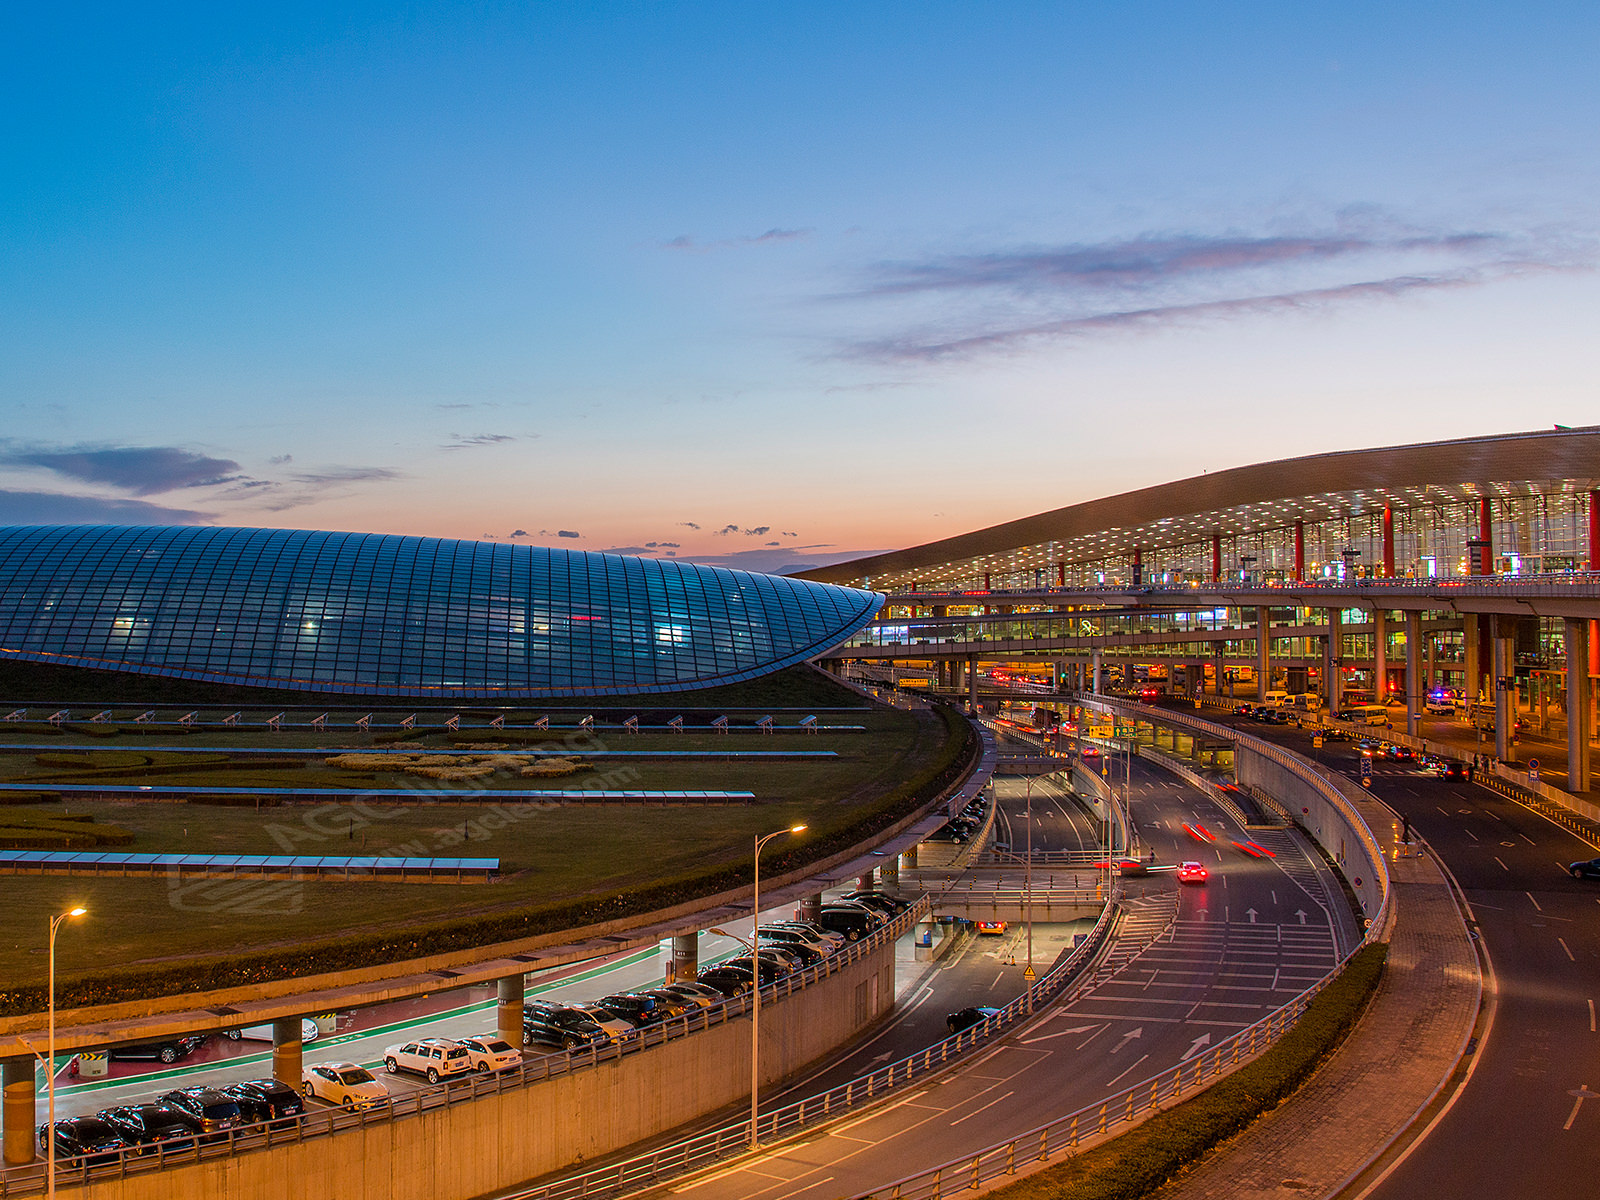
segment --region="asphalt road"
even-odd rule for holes
[[[1206,862],[1213,872],[1208,884],[1181,889],[1171,873],[1131,882],[1116,972],[1097,976],[1093,987],[1013,1033],[962,1066],[818,1135],[663,1189],[703,1200],[774,1200],[861,1194],[950,1158],[968,1154],[1061,1113],[1105,1099],[1243,1029],[1326,973],[1347,933],[1333,915],[1341,901],[1322,880],[1317,861],[1287,831],[1258,837],[1278,854],[1274,859],[1252,859],[1226,846],[1200,845],[1182,831],[1183,822],[1201,821],[1220,834],[1243,837],[1207,799],[1163,773],[1135,763],[1132,798],[1145,840],[1166,866],[1188,858]],[[1005,799],[1011,819],[1017,819],[1014,799]]]
[[[1600,1035],[1595,1010],[1600,1003],[1600,881],[1571,879],[1566,864],[1595,857],[1597,850],[1569,831],[1491,790],[1459,779],[1440,779],[1407,765],[1377,759],[1371,789],[1420,835],[1461,886],[1490,964],[1492,1015],[1463,1086],[1427,1133],[1394,1168],[1362,1194],[1375,1200],[1406,1200],[1423,1195],[1449,1200],[1515,1200],[1593,1196],[1600,1131]],[[1308,733],[1242,721],[1236,724],[1311,757]],[[1356,777],[1357,753],[1348,743],[1329,743],[1316,753],[1323,763]]]

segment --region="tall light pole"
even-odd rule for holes
[[[759,1149],[759,1017],[761,984],[759,968],[760,881],[759,866],[760,853],[765,844],[778,837],[800,833],[808,827],[804,824],[797,824],[788,828],[754,838],[754,854],[753,922],[750,943],[754,973],[754,988],[752,996],[752,1038],[751,1061],[752,1079],[750,1145],[751,1150]]]
[[[1032,891],[1031,887],[1032,865],[1032,844],[1031,794],[1032,776],[1025,780],[1026,794],[1026,822],[1027,832],[1026,843],[1027,857],[1025,867],[1025,917],[1027,961],[1024,977],[1027,984],[1027,1012],[1033,1012],[1033,988],[1036,975],[1033,964],[1032,921]]]
[[[79,906],[51,918],[49,926],[48,954],[48,1033],[46,1070],[48,1099],[47,1144],[47,1193],[49,1197],[55,1197],[55,1061],[56,1055],[55,1032],[55,944],[58,928],[65,920],[86,915],[87,909]]]

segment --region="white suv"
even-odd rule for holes
[[[384,1053],[385,1067],[391,1075],[403,1070],[425,1076],[429,1083],[438,1083],[440,1079],[468,1073],[473,1069],[466,1047],[456,1041],[430,1038],[387,1047]]]
[[[460,1044],[466,1049],[471,1066],[482,1074],[496,1073],[519,1066],[523,1060],[521,1052],[512,1047],[495,1032],[463,1038]]]

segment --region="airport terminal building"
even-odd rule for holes
[[[458,700],[666,693],[747,680],[811,658],[852,634],[876,613],[882,597],[864,590],[678,562],[496,543],[387,535],[273,529],[80,525],[0,527],[0,657],[221,683],[335,693]]]

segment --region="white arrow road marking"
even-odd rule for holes
[[[1211,1039],[1211,1035],[1207,1033],[1195,1039],[1185,1053],[1181,1056],[1180,1061],[1186,1061],[1197,1053],[1210,1043]]]
[[[1103,1028],[1104,1026],[1091,1026],[1080,1026],[1048,1034],[1039,1035],[1026,1039],[1019,1039],[1019,1045],[1029,1045],[1046,1040],[1093,1031]]]
[[[1294,914],[1298,919],[1300,924],[1302,925],[1306,924],[1307,914],[1303,909],[1297,909]]]
[[[1250,924],[1255,924],[1257,921],[1257,911],[1252,908],[1245,911]]]
[[[1115,1047],[1110,1050],[1109,1054],[1114,1055],[1118,1053],[1130,1040],[1142,1038],[1142,1026],[1125,1034]]]
[[[1574,1123],[1579,1110],[1584,1100],[1590,1098],[1600,1098],[1600,1094],[1590,1090],[1586,1085],[1581,1085],[1577,1088],[1569,1090],[1568,1094],[1575,1097],[1575,1103],[1563,1127],[1564,1131],[1570,1131]]]

